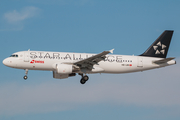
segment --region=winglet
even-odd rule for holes
[[[113,53],[114,49],[113,49],[108,52]]]

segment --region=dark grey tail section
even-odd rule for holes
[[[142,54],[139,56],[146,56],[153,57],[166,58],[168,51],[171,40],[173,33],[173,31],[171,30],[167,30],[163,32],[151,46]]]

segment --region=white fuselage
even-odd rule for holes
[[[14,68],[22,69],[37,70],[42,70],[55,71],[56,69],[55,65],[58,64],[68,63],[68,64],[76,62],[85,59],[94,55],[96,54],[78,53],[74,53],[56,52],[36,51],[20,51],[22,52],[17,52],[12,55],[16,55],[18,56],[13,56],[6,58],[3,62],[6,66]],[[168,61],[167,63],[161,64],[157,64],[153,63],[153,61],[160,60],[163,58],[152,57],[134,56],[120,55],[116,55],[112,54],[110,55],[106,55],[106,59],[94,65],[92,70],[87,72],[88,73],[125,73],[141,71],[157,68],[175,64],[177,62],[173,60]]]

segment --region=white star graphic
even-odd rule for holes
[[[165,54],[165,50],[166,46],[167,45],[161,44],[160,40],[154,47],[153,45],[154,50],[156,51],[155,54]],[[160,50],[158,50],[159,45],[161,47],[163,48]]]

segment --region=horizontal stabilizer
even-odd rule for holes
[[[153,63],[158,64],[160,64],[167,63],[167,62],[172,60],[176,58],[172,57],[171,58],[167,58],[155,61],[153,61]]]

